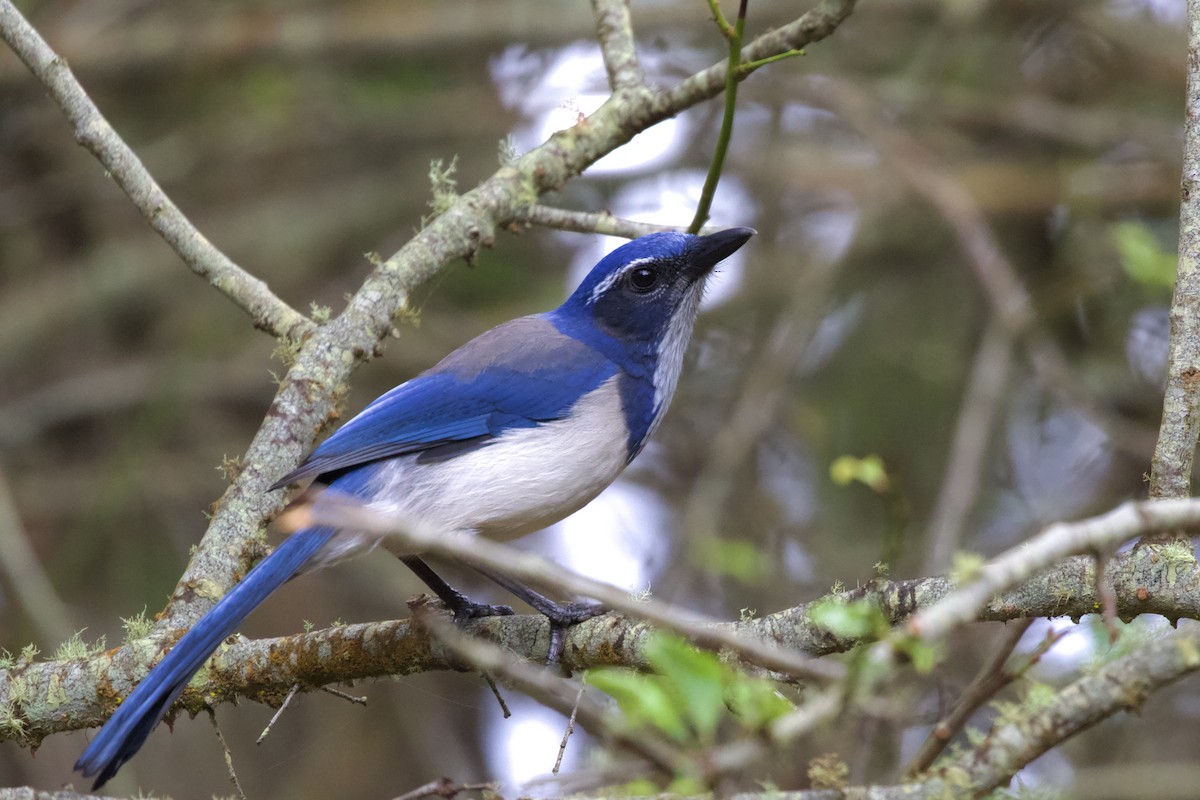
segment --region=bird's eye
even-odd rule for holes
[[[658,278],[658,273],[654,270],[646,268],[639,268],[630,273],[629,278],[629,285],[635,292],[644,293],[649,291],[657,284]]]

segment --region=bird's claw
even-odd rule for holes
[[[565,644],[565,635],[568,628],[587,620],[607,613],[610,609],[600,603],[586,602],[557,603],[552,607],[540,610],[548,620],[550,641],[545,664],[552,665],[559,663]]]
[[[473,619],[496,616],[511,616],[515,613],[512,607],[507,605],[497,605],[469,602],[457,604],[457,607],[451,609],[454,614],[454,623],[461,623]]]

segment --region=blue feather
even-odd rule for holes
[[[138,751],[148,736],[209,656],[268,595],[296,574],[302,567],[336,532],[331,528],[313,528],[298,533],[290,537],[251,570],[246,576],[185,634],[124,700],[77,761],[74,768],[87,777],[97,775],[92,789],[97,789],[116,773],[121,766]]]
[[[514,320],[489,330],[424,373],[382,395],[320,445],[303,464],[276,483],[272,489],[306,478],[339,472],[390,457],[436,449],[452,443],[469,442],[479,446],[512,428],[528,427],[566,417],[577,400],[617,373],[618,367],[594,348],[558,333],[545,314]]]

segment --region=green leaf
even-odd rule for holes
[[[834,460],[830,467],[830,476],[836,485],[846,486],[853,482],[859,482],[880,493],[887,492],[890,488],[890,480],[883,460],[878,454],[871,454],[862,458],[846,455],[840,456]]]
[[[728,575],[746,584],[757,585],[768,572],[769,565],[765,556],[754,543],[742,540],[705,537],[694,542],[691,555],[699,565],[717,574]]]
[[[809,611],[809,615],[812,622],[839,637],[859,639],[882,632],[887,626],[886,620],[880,611],[873,603],[866,599],[844,602],[835,598],[829,598],[819,603]]]
[[[726,683],[731,673],[719,660],[715,654],[700,650],[675,637],[655,632],[646,643],[646,655],[649,662],[662,676],[668,691],[675,695],[681,709],[702,741],[710,742],[725,709],[724,692]]]
[[[783,716],[793,710],[793,704],[777,690],[774,684],[769,681],[742,675],[737,677],[728,687],[726,695],[729,706],[740,723],[747,729],[753,731],[761,730],[776,719]]]
[[[897,649],[906,654],[916,671],[921,674],[929,674],[942,658],[941,649],[934,643],[928,643],[915,636],[902,636],[896,642]]]
[[[1139,222],[1121,222],[1110,227],[1110,236],[1117,250],[1125,273],[1137,283],[1152,288],[1172,288],[1175,280],[1177,259],[1176,253],[1162,250],[1153,232],[1144,224]]]
[[[614,698],[630,725],[650,725],[657,728],[681,743],[690,739],[690,732],[677,701],[666,689],[656,676],[645,676],[631,670],[603,667],[587,671],[587,682]]]

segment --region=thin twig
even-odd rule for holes
[[[368,706],[368,697],[364,695],[360,696],[351,695],[335,688],[327,686],[322,686],[320,690],[353,704],[364,706]]]
[[[558,775],[563,761],[569,740],[573,733],[575,724],[577,717],[580,703],[583,697],[585,687],[581,682],[580,687],[565,730],[552,771],[552,775]]]
[[[0,0],[0,35],[48,91],[73,127],[76,140],[93,153],[154,229],[195,273],[206,280],[251,316],[254,325],[281,339],[300,341],[316,329],[314,323],[290,307],[270,291],[267,285],[235,264],[199,232],[159,186],[132,150],[112,128],[71,72],[65,60],[56,54],[9,0]]]
[[[1079,522],[1053,524],[1019,546],[1000,555],[984,566],[977,577],[932,606],[910,618],[904,628],[907,633],[928,641],[938,641],[951,630],[974,619],[982,606],[994,595],[1020,583],[1035,573],[1067,556],[1093,552],[1113,547],[1148,530],[1165,530],[1195,526],[1197,521],[1192,500],[1184,499],[1136,503],[1127,502],[1107,513]],[[882,642],[875,647],[891,648],[891,642]]]
[[[632,239],[648,234],[658,232],[684,230],[680,227],[647,223],[614,217],[609,211],[589,212],[573,211],[535,204],[514,212],[513,223],[518,224],[537,225],[554,229],[590,234],[601,234]]]
[[[500,676],[531,697],[565,715],[575,710],[577,720],[585,727],[622,745],[667,775],[681,774],[690,761],[686,753],[658,737],[621,724],[608,710],[587,696],[579,697],[576,685],[546,668],[534,666],[514,657],[504,649],[484,640],[463,634],[446,619],[437,614],[425,611],[417,614],[421,624],[445,646],[461,659],[482,671]]]
[[[990,790],[1009,781],[1015,773],[1047,751],[1074,735],[1120,712],[1136,709],[1152,693],[1173,682],[1200,669],[1200,632],[1193,626],[1148,642],[1128,655],[1091,671],[1056,693],[1049,701],[1023,706],[1015,718],[1010,715],[999,721],[978,745],[938,766],[939,775],[955,775],[965,789],[970,788],[972,797],[982,797]]]
[[[915,779],[919,773],[924,772],[944,750],[978,708],[1014,680],[1017,673],[1005,668],[1005,664],[1034,620],[1029,618],[1006,627],[1005,635],[989,659],[980,669],[972,681],[961,693],[948,713],[937,722],[904,772],[906,781]]]
[[[432,796],[450,800],[462,792],[473,791],[490,792],[495,796],[497,789],[496,784],[490,782],[480,783],[458,784],[446,777],[442,777],[418,787],[392,799],[395,800],[416,800],[420,798]]]
[[[238,778],[234,767],[232,753],[221,731],[217,722],[215,712],[210,709],[209,716],[218,740],[222,749],[225,762],[230,779],[236,790],[238,795],[241,800],[246,800],[246,796]]]
[[[1013,339],[993,316],[984,331],[961,404],[944,475],[929,527],[927,552],[924,570],[925,574],[938,574],[950,568],[953,555],[959,547],[965,522],[978,494],[981,476],[994,422],[1004,394],[1013,354]]]
[[[721,33],[726,40],[732,40],[735,35],[735,31],[734,26],[729,23],[719,5],[719,0],[708,0],[708,4],[713,17],[713,19]]]
[[[62,643],[74,633],[69,611],[55,590],[33,548],[20,521],[5,474],[0,470],[0,571],[30,620],[39,631],[45,643]]]
[[[255,742],[256,745],[261,745],[271,731],[273,727],[300,689],[300,684],[298,683],[292,686],[289,692],[280,706],[273,715],[260,735]]]
[[[498,686],[492,676],[486,672],[481,672],[482,677],[489,687],[501,710],[504,719],[511,718],[512,713],[505,700]]]
[[[1095,593],[1100,605],[1101,615],[1109,636],[1110,643],[1115,643],[1121,634],[1117,622],[1117,600],[1115,590],[1108,576],[1108,570],[1112,555],[1111,551],[1106,548],[1096,548],[1095,553]]]

